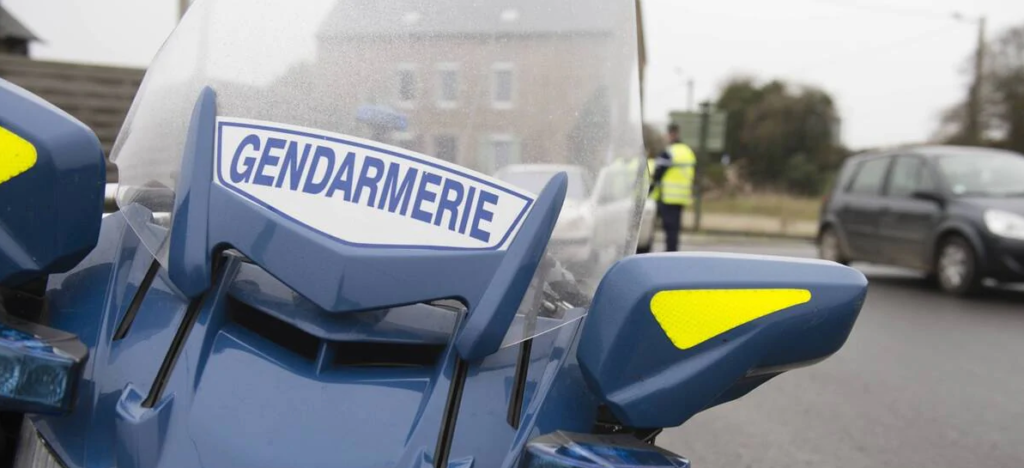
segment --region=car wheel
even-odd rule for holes
[[[849,260],[843,252],[840,240],[834,229],[830,228],[826,228],[819,237],[818,242],[818,248],[819,258],[831,261],[845,265],[849,263]]]
[[[978,290],[981,284],[981,279],[978,274],[976,254],[970,244],[962,237],[955,235],[946,238],[939,246],[935,263],[935,272],[940,288],[944,291],[958,295],[966,295]]]

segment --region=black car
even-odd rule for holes
[[[946,146],[928,146],[857,155],[848,159],[839,173],[835,187],[823,205],[818,239],[819,253],[822,258],[838,262],[863,261],[901,266],[921,270],[935,279],[943,290],[960,295],[976,291],[987,277],[1004,283],[1024,281],[1024,155],[1002,150]]]

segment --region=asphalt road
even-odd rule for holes
[[[740,400],[701,413],[680,428],[667,431],[658,437],[657,444],[690,458],[696,468],[839,467],[843,468],[1024,467],[1024,289],[1000,289],[978,299],[951,298],[939,293],[911,272],[870,265],[853,265],[863,271],[870,281],[868,298],[849,341],[840,352],[816,366],[783,374]],[[728,244],[704,241],[699,245],[688,245],[688,249],[813,257],[813,247],[806,243],[757,241]]]

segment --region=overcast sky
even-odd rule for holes
[[[958,11],[975,17],[984,13],[989,19],[989,36],[1011,25],[1024,23],[1024,0],[718,0],[712,1],[644,0],[649,60],[647,86],[646,119],[663,122],[669,109],[687,106],[685,79],[694,77],[697,101],[714,96],[728,76],[746,74],[765,79],[776,77],[822,87],[836,98],[843,121],[843,141],[854,148],[917,142],[929,138],[937,125],[937,114],[966,94],[967,78],[962,69],[965,58],[976,50],[977,24],[954,21],[951,13]]]
[[[843,122],[843,140],[853,148],[916,142],[927,139],[935,129],[939,112],[962,97],[968,77],[963,72],[964,59],[975,50],[977,25],[952,19],[952,12],[988,16],[990,37],[1012,24],[1024,24],[1024,0],[643,0],[648,53],[646,120],[662,124],[669,110],[687,106],[686,79],[694,79],[697,101],[714,96],[726,78],[740,73],[764,79],[780,78],[825,88],[837,99]],[[0,0],[2,4],[46,42],[32,47],[34,58],[136,66],[146,66],[176,22],[177,0]]]

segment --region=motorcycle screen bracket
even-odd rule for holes
[[[344,244],[274,211],[266,209],[213,182],[218,130],[216,92],[207,86],[200,91],[191,117],[176,194],[170,234],[167,267],[170,280],[186,297],[197,298],[211,285],[212,259],[217,251],[232,247],[328,312],[340,313],[366,311],[442,299],[459,299],[470,312],[455,342],[461,356],[468,360],[479,359],[496,352],[516,313],[547,246],[566,195],[568,178],[563,172],[553,176],[533,202],[518,231],[506,250],[455,251],[406,248],[379,248]]]

